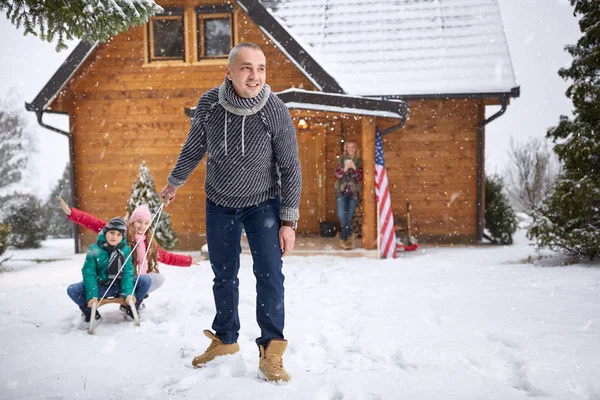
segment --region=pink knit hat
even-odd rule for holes
[[[147,204],[142,204],[135,209],[131,215],[128,221],[128,225],[138,220],[144,220],[151,221],[152,219],[151,214],[149,208]]]

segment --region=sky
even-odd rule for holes
[[[531,138],[544,138],[548,128],[557,124],[560,114],[571,115],[572,103],[564,94],[569,84],[557,75],[558,68],[569,66],[572,59],[563,49],[566,44],[575,44],[580,36],[577,21],[567,0],[499,0],[500,8],[513,65],[518,83],[521,88],[521,97],[512,100],[505,114],[486,126],[486,172],[503,174],[507,169],[511,139],[517,144],[526,142]],[[46,43],[33,36],[23,36],[3,15],[0,19],[0,98],[11,98],[24,109],[24,102],[31,102],[66,58],[77,42],[70,43],[68,50],[56,54],[53,44]],[[68,142],[65,137],[40,127],[33,113],[24,111],[38,140],[38,151],[33,158],[31,178],[27,180],[30,190],[45,198],[61,176],[68,159]],[[68,130],[68,124],[66,117],[46,116],[44,122]],[[498,111],[500,107],[486,107],[487,118]]]
[[[208,260],[187,268],[160,265],[166,283],[145,300],[139,328],[125,320],[117,305],[101,306],[102,321],[89,336],[78,309],[65,293],[69,284],[81,281],[81,267],[86,255],[73,253],[72,239],[46,240],[40,250],[9,250],[3,255],[14,257],[0,267],[0,398],[7,400],[68,399],[107,399],[306,400],[389,400],[393,399],[450,400],[481,399],[522,400],[536,398],[559,400],[588,400],[600,398],[600,270],[597,263],[560,266],[561,257],[540,257],[519,230],[512,246],[483,246],[421,247],[415,252],[401,254],[398,259],[378,260],[370,256],[342,257],[323,250],[320,255],[302,256],[300,250],[284,258],[286,293],[286,326],[284,334],[289,343],[282,362],[293,380],[285,385],[268,384],[257,378],[258,351],[254,341],[259,332],[255,317],[255,289],[251,255],[246,247],[240,259],[240,353],[218,358],[199,371],[190,367],[192,359],[203,352],[210,342],[201,332],[210,328],[215,311],[211,288],[213,275]]]

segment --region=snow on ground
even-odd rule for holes
[[[258,351],[253,342],[259,331],[254,316],[255,298],[250,256],[243,254],[240,275],[241,352],[233,356],[221,357],[199,371],[189,367],[192,359],[210,343],[201,330],[210,328],[214,311],[211,289],[212,275],[208,261],[188,268],[161,266],[167,283],[147,299],[140,328],[125,320],[115,304],[100,308],[103,318],[94,336],[87,335],[78,310],[65,293],[68,284],[81,280],[80,269],[85,255],[74,255],[71,240],[50,240],[41,250],[10,251],[14,258],[0,268],[0,399],[248,399],[382,400],[387,399],[525,399],[533,396],[554,399],[600,399],[600,269],[597,264],[559,266],[551,259],[539,258],[520,231],[513,246],[483,246],[423,248],[392,261],[331,256],[291,257],[285,259],[287,324],[285,332],[290,344],[283,360],[293,380],[287,385],[269,384],[257,379]],[[52,256],[60,260],[40,263],[22,260],[46,259]]]

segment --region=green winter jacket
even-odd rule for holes
[[[99,298],[98,293],[98,283],[107,281],[108,277],[109,253],[100,247],[99,243],[106,242],[104,233],[102,231],[97,237],[97,242],[89,246],[87,253],[85,262],[82,268],[83,281],[86,293],[86,302],[93,298]],[[121,250],[126,260],[125,264],[122,271],[122,278],[120,282],[121,294],[125,299],[127,295],[132,295],[134,284],[134,270],[130,256],[131,248],[126,245],[126,239],[124,236],[121,242],[124,245]]]

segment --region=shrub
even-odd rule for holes
[[[8,246],[11,229],[10,225],[6,224],[1,224],[0,222],[0,255],[2,255],[6,250]]]
[[[486,178],[485,197],[486,201],[485,212],[485,226],[491,236],[490,240],[494,243],[505,244],[513,244],[512,236],[517,228],[517,222],[515,213],[503,191],[504,185],[502,178],[496,175]]]
[[[37,248],[41,247],[41,243],[47,236],[47,227],[44,210],[39,200],[31,195],[18,195],[11,198],[11,203],[6,213],[7,217],[5,218],[4,223],[10,225],[12,231],[9,238],[9,244],[17,248]]]

